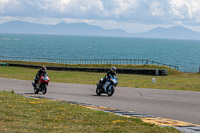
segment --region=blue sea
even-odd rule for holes
[[[196,40],[188,40],[156,39],[134,38],[110,37],[79,36],[55,35],[44,35],[22,34],[0,34],[0,56],[17,57],[31,57],[42,58],[65,59],[146,59],[163,63],[171,65],[175,65],[191,69],[195,69],[195,71],[199,71],[200,63],[200,41]]]

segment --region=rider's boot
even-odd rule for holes
[[[36,87],[36,85],[33,81],[32,83],[33,87]]]
[[[38,80],[35,79],[33,83],[32,81],[33,86],[36,87],[36,85],[38,81]]]

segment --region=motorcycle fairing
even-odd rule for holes
[[[107,87],[112,83],[107,81],[104,86],[104,90],[107,94]]]

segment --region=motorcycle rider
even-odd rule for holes
[[[36,86],[36,85],[39,80],[41,76],[47,73],[46,70],[47,69],[46,66],[42,66],[38,72],[37,73],[35,77],[35,79],[33,85],[35,88]]]
[[[106,80],[110,78],[111,76],[113,76],[111,77],[116,76],[116,67],[112,66],[110,70],[111,71],[108,71],[101,84],[101,89],[103,86],[104,83],[105,85]]]

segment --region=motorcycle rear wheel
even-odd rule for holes
[[[99,87],[99,84],[96,89],[96,93],[99,97],[101,95],[101,91]]]
[[[39,93],[39,88],[38,90],[35,86],[34,91],[34,93],[37,94]]]

